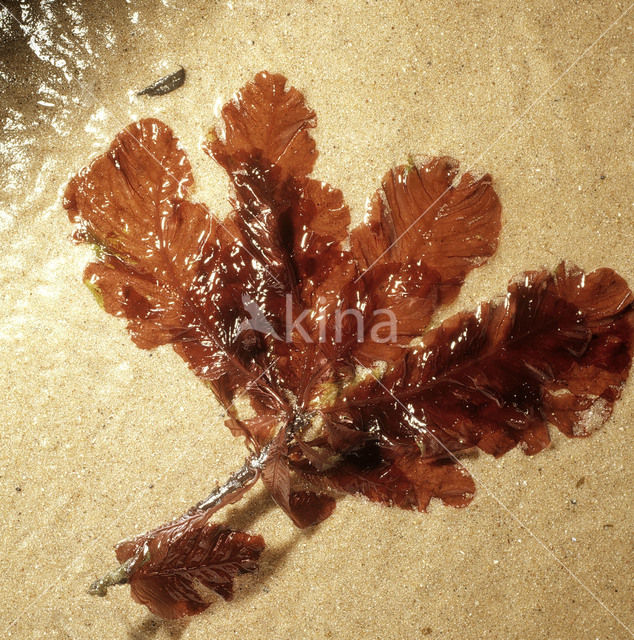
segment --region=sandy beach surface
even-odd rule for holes
[[[320,154],[313,175],[342,189],[357,222],[386,169],[414,155],[448,154],[477,171],[490,171],[503,206],[503,226],[497,256],[469,276],[459,299],[438,318],[502,293],[513,274],[568,259],[587,270],[609,265],[634,285],[633,50],[634,10],[628,2],[513,0],[506,3],[466,1],[249,1],[1,2],[0,108],[2,129],[0,141],[0,383],[2,387],[0,459],[0,627],[8,638],[155,639],[416,638],[610,640],[632,637],[634,450],[632,443],[634,388],[631,379],[606,426],[591,438],[573,442],[553,432],[553,447],[531,459],[516,450],[498,460],[485,455],[464,458],[479,490],[470,508],[454,509],[433,503],[426,514],[385,508],[351,497],[341,500],[333,517],[306,533],[297,530],[261,487],[224,516],[231,524],[261,533],[268,545],[258,574],[239,578],[234,602],[215,601],[206,613],[189,621],[163,622],[132,601],[125,586],[100,599],[86,594],[88,584],[113,564],[112,544],[182,513],[243,462],[245,448],[223,425],[221,407],[169,347],[146,353],[133,345],[122,322],[102,312],[80,279],[91,249],[73,246],[60,195],[70,176],[105,149],[118,130],[139,117],[154,116],[166,121],[180,138],[193,164],[198,197],[220,216],[228,212],[226,175],[200,150],[206,131],[218,122],[219,107],[260,69],[283,73],[319,114],[315,136]],[[136,92],[181,64],[188,74],[184,87],[160,98],[137,97]]]

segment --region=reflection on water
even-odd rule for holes
[[[4,186],[0,198],[0,231],[8,229],[20,213],[51,206],[50,179],[60,172],[59,184],[70,172],[62,157],[74,157],[81,139],[84,155],[86,149],[85,138],[79,134],[82,128],[94,137],[93,150],[101,149],[108,138],[101,127],[109,115],[121,120],[121,127],[130,119],[127,112],[117,112],[121,105],[106,108],[101,97],[116,81],[117,65],[130,56],[126,39],[148,40],[153,31],[153,21],[165,18],[164,12],[172,13],[167,4],[146,9],[143,3],[125,4],[112,0],[96,3],[86,3],[79,0],[41,0],[37,2],[20,0],[0,8],[0,119],[2,130],[0,141],[0,182]],[[129,102],[134,103],[134,86],[128,92]]]

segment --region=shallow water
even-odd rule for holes
[[[634,397],[631,381],[607,426],[588,440],[572,442],[556,436],[553,448],[530,460],[517,451],[496,462],[482,455],[464,461],[480,480],[476,499],[466,511],[434,505],[426,515],[390,510],[350,498],[340,502],[335,515],[310,534],[299,533],[261,491],[233,511],[233,524],[261,532],[270,546],[259,575],[243,578],[235,602],[215,604],[208,613],[187,623],[160,623],[131,601],[125,587],[100,600],[86,595],[87,584],[113,562],[112,543],[182,512],[243,462],[244,448],[222,425],[221,409],[169,348],[144,353],[132,345],[121,322],[102,313],[80,280],[91,251],[73,246],[60,195],[69,177],[107,145],[117,131],[139,116],[157,116],[172,125],[192,160],[199,198],[218,214],[227,212],[227,181],[199,147],[229,96],[262,68],[286,74],[318,114],[316,176],[342,189],[357,221],[386,168],[414,154],[450,154],[477,171],[490,171],[503,204],[503,229],[498,253],[488,265],[470,275],[454,310],[501,293],[512,274],[570,259],[587,270],[609,265],[634,284],[631,169],[632,127],[632,12],[611,3],[510,3],[503,12],[494,3],[196,2],[162,2],[11,2],[2,13],[0,180],[1,374],[6,398],[1,408],[0,487],[4,495],[0,563],[4,578],[0,622],[12,637],[219,638],[363,637],[626,638],[634,622],[631,609],[633,464],[630,426]],[[188,72],[184,87],[153,99],[135,93],[181,64]]]

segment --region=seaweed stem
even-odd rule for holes
[[[181,519],[192,517],[203,511],[216,511],[241,499],[246,492],[256,483],[269,453],[270,445],[267,445],[246,460],[243,466],[231,475],[226,482],[215,489],[204,499],[188,510]],[[133,573],[149,559],[149,554],[146,543],[135,555],[122,564],[110,570],[102,577],[91,584],[88,590],[88,594],[102,597],[106,595],[109,587],[120,585],[128,583]]]

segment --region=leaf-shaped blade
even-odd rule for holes
[[[472,500],[475,490],[473,479],[463,467],[446,458],[424,458],[416,445],[406,444],[380,444],[375,442],[364,446],[344,456],[340,464],[325,472],[303,471],[303,478],[313,486],[363,496],[372,501],[390,506],[425,511],[432,497],[441,499],[445,504],[456,507],[464,507]]]
[[[185,200],[187,190],[193,183],[190,164],[177,139],[165,124],[155,119],[146,119],[130,125],[116,136],[107,153],[100,156],[70,181],[65,192],[64,205],[69,211],[70,220],[80,225],[79,234],[99,244],[112,254],[121,256],[136,264],[141,263],[142,270],[147,273],[160,273],[164,267],[155,235],[164,216],[170,214],[175,204]],[[196,247],[187,247],[182,258],[197,254]],[[209,225],[203,222],[203,230]]]
[[[77,239],[95,244],[101,248],[101,260],[88,265],[84,279],[108,312],[128,319],[131,336],[137,345],[146,349],[170,342],[198,375],[206,379],[221,401],[228,406],[253,378],[258,379],[256,392],[267,394],[269,387],[257,362],[257,341],[243,329],[243,323],[249,316],[241,300],[259,273],[231,221],[221,224],[214,220],[205,206],[187,200],[187,190],[193,183],[189,161],[171,130],[158,120],[147,119],[129,126],[116,137],[109,150],[71,180],[66,190],[64,203],[72,221],[78,223]],[[269,393],[272,406],[280,397]]]
[[[104,255],[103,261],[88,265],[84,279],[101,298],[107,311],[128,318],[131,335],[139,346],[148,348],[178,339],[194,320],[184,298],[192,285],[202,261],[211,252],[212,221],[205,207],[185,201],[186,191],[193,183],[190,165],[177,140],[167,126],[157,120],[147,119],[129,126],[116,137],[109,150],[71,180],[65,192],[64,204],[72,221],[78,223],[77,238],[98,245]]]
[[[458,162],[445,157],[435,158],[420,166],[413,164],[396,167],[384,176],[382,186],[372,200],[367,220],[352,231],[351,240],[353,252],[363,272],[382,264],[396,263],[405,266],[420,262],[438,275],[437,292],[439,304],[450,302],[457,294],[468,272],[484,263],[496,251],[500,225],[501,205],[491,185],[491,177],[487,174],[477,179],[469,173],[464,173],[457,184]],[[419,334],[425,327],[430,315],[422,314],[418,328]]]
[[[234,190],[234,212],[231,217],[249,253],[262,267],[248,294],[252,325],[266,344],[266,359],[281,390],[292,393],[303,407],[310,402],[314,385],[323,377],[306,371],[306,363],[322,363],[327,350],[335,345],[337,336],[327,321],[337,307],[342,289],[357,273],[351,254],[341,246],[346,238],[350,215],[341,192],[324,183],[307,177],[316,156],[315,144],[308,132],[315,124],[315,113],[306,106],[303,95],[293,88],[287,89],[284,77],[260,72],[222,111],[223,128],[216,131],[205,148],[227,171]]]
[[[569,436],[586,436],[606,421],[629,373],[634,340],[634,316],[631,293],[623,279],[607,268],[586,275],[575,267],[561,264],[554,275],[544,271],[527,273],[511,283],[503,303],[482,303],[476,312],[457,314],[426,335],[422,346],[410,349],[403,361],[381,377],[369,374],[363,382],[349,389],[335,405],[327,410],[332,421],[346,420],[358,429],[374,435],[376,442],[351,448],[341,467],[327,472],[332,484],[347,488],[352,466],[358,479],[354,489],[381,501],[410,503],[405,494],[411,487],[402,483],[401,498],[384,497],[370,486],[364,488],[361,482],[376,483],[376,475],[404,473],[403,464],[393,456],[394,445],[416,444],[427,458],[439,459],[475,446],[498,457],[520,443],[527,454],[535,454],[550,443],[547,426],[549,420]],[[392,489],[400,484],[390,481]]]
[[[206,147],[216,159],[230,174],[243,163],[252,164],[254,160],[261,160],[270,165],[276,165],[282,169],[285,175],[304,176],[311,171],[317,156],[314,142],[308,130],[316,125],[315,113],[306,106],[302,94],[294,88],[286,88],[286,79],[283,75],[261,72],[241,89],[233,99],[225,104],[222,110],[224,129],[210,134],[211,140]]]
[[[216,592],[228,601],[233,595],[233,580],[238,575],[255,571],[264,545],[263,537],[229,529],[221,525],[209,522],[209,514],[204,512],[161,529],[154,535],[145,540],[142,551],[144,557],[136,563],[129,580],[133,597],[138,602],[145,605],[155,614],[161,617],[171,619],[197,614],[207,609],[210,603],[210,591]],[[122,544],[117,549],[117,559],[123,563],[138,551],[138,544]]]
[[[269,449],[269,454],[262,473],[263,480],[277,504],[284,510],[299,528],[304,528],[316,525],[331,515],[335,507],[335,500],[327,495],[320,495],[310,491],[293,491],[291,483],[291,471],[288,458],[288,447],[286,443],[286,434],[282,429],[273,441]]]

